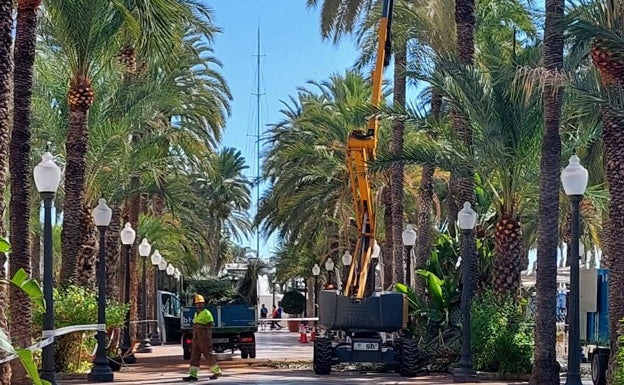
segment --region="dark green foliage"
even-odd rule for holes
[[[521,307],[517,305],[510,299],[499,299],[492,291],[488,290],[473,300],[471,313],[472,317],[472,345],[475,365],[477,370],[507,373],[530,373],[532,368],[533,344],[533,325],[527,318]]]
[[[238,293],[230,280],[213,277],[200,280],[187,280],[186,282],[191,293],[196,293],[201,295],[205,298],[206,304],[211,305],[240,304],[246,304],[248,303],[246,298]]]
[[[304,295],[296,291],[289,291],[284,294],[282,301],[282,306],[285,313],[292,314],[300,314],[304,312],[305,306],[305,302],[306,300]]]
[[[617,364],[616,370],[614,372],[614,380],[616,384],[624,384],[624,333],[621,333],[619,340],[619,349],[616,360]],[[622,329],[624,330],[624,319],[620,321]]]

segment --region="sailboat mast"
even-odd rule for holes
[[[260,108],[261,108],[260,78],[261,74],[260,61],[260,27],[258,27],[257,36],[257,53],[256,57],[257,61],[257,71],[256,98],[257,106],[256,149],[257,160],[256,189],[256,217],[259,213],[260,191],[260,160],[261,156],[260,151],[260,142],[261,120]],[[260,236],[259,225],[256,230],[256,247],[257,257],[260,258]]]

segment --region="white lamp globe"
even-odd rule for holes
[[[109,226],[112,216],[112,209],[106,204],[106,200],[100,197],[98,205],[94,209],[92,213],[96,226],[100,227],[105,226],[103,227]]]
[[[160,255],[158,248],[157,250],[156,248],[151,257],[151,261],[152,265],[159,265],[161,258],[161,253]]]
[[[35,167],[33,171],[33,175],[37,191],[41,193],[48,192],[56,193],[61,180],[61,170],[57,164],[53,161],[53,157],[50,152],[45,152],[42,156],[42,161],[37,165]]]
[[[146,238],[143,238],[138,248],[139,255],[143,257],[145,257],[149,256],[151,250],[151,246],[148,242]]]
[[[131,245],[134,243],[136,235],[135,231],[132,229],[131,225],[128,221],[124,226],[124,227],[120,234],[121,238],[122,244],[127,245]]]

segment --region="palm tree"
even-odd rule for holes
[[[31,167],[30,163],[31,137],[31,110],[33,67],[35,56],[35,48],[37,24],[37,16],[40,0],[19,0],[17,4],[17,18],[14,59],[16,64],[14,68],[14,103],[13,128],[11,134],[9,167],[11,171],[11,186],[10,219],[11,225],[10,240],[12,244],[12,249],[9,270],[12,277],[20,268],[30,274],[31,268],[30,254],[31,250],[30,240],[29,216],[23,214],[30,208],[31,198],[30,193]],[[20,319],[19,323],[12,323],[11,335],[19,346],[29,346],[31,342],[30,337],[30,329],[32,318],[30,306],[25,306],[29,301],[27,295],[19,289],[11,288],[11,314],[14,319]],[[25,384],[30,382],[22,365],[15,361],[12,365],[13,374],[11,383],[20,384]]]
[[[6,209],[5,193],[7,189],[7,183],[9,179],[8,169],[9,161],[10,125],[10,100],[11,94],[10,81],[13,68],[12,64],[11,49],[12,43],[13,7],[11,2],[1,2],[0,7],[0,49],[0,236],[6,235],[5,217]],[[8,301],[9,297],[8,289],[4,284],[0,288],[0,330],[8,331],[7,314],[5,310],[9,305]],[[11,368],[10,364],[6,363],[0,366],[0,384],[5,385],[9,385],[11,376]],[[7,260],[6,253],[0,253],[0,264],[4,266]],[[6,274],[3,269],[0,273],[0,279],[6,278]]]
[[[551,300],[556,296],[557,285],[556,281],[557,273],[556,261],[552,256],[557,254],[559,209],[559,188],[561,141],[559,134],[563,93],[558,84],[547,84],[544,90],[544,130],[541,147],[540,174],[540,189],[538,219],[537,269],[536,286],[537,292],[534,361],[531,383],[540,384],[559,384],[559,365],[556,359],[555,347],[556,341],[556,312],[555,303]],[[546,0],[546,12],[543,53],[545,70],[554,79],[563,66],[564,35],[561,21],[564,14],[564,0]]]

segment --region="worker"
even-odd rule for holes
[[[185,381],[198,381],[198,375],[200,360],[202,353],[206,359],[212,373],[210,379],[217,379],[222,373],[220,368],[217,364],[213,355],[212,334],[212,328],[214,321],[213,316],[209,310],[204,307],[205,301],[202,295],[196,294],[194,300],[196,307],[196,311],[193,320],[193,335],[191,351],[189,376],[182,379]]]

